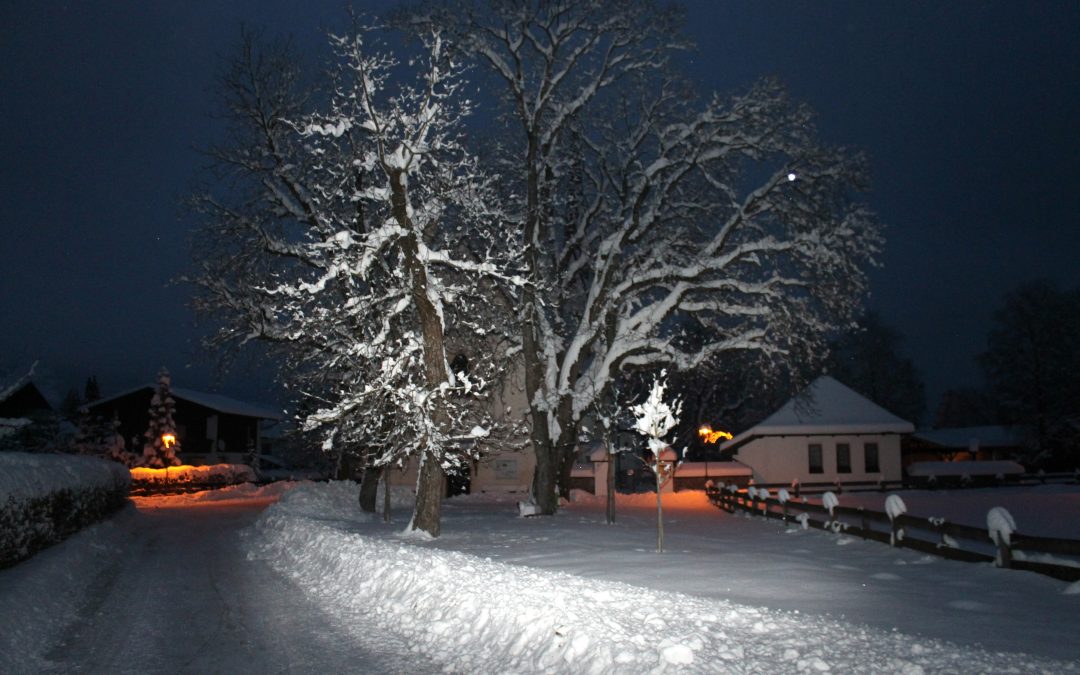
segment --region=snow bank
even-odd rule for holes
[[[433,549],[392,536],[365,536],[355,532],[355,521],[368,518],[355,507],[355,489],[330,485],[301,486],[267,509],[245,536],[250,557],[262,558],[302,586],[344,628],[361,614],[371,617],[381,629],[445,666],[447,672],[553,673],[772,672],[840,671],[921,673],[926,669],[938,672],[1038,671],[1046,667],[1030,657],[971,649],[827,619],[737,605],[733,603],[501,563],[454,551]]]

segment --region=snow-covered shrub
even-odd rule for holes
[[[245,464],[215,464],[217,465],[197,466],[184,465],[161,468],[134,467],[130,471],[132,485],[137,488],[158,488],[167,486],[192,484],[212,486],[223,486],[256,481],[257,477],[252,467]]]
[[[10,566],[67,537],[84,527],[100,520],[125,504],[130,486],[130,477],[126,468],[114,462],[91,457],[45,454],[0,453],[0,568]]]

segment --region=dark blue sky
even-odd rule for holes
[[[743,89],[760,76],[776,75],[819,112],[819,124],[827,140],[863,149],[871,160],[874,189],[868,199],[888,227],[883,269],[874,271],[870,304],[905,335],[908,350],[928,383],[931,412],[945,388],[979,383],[973,359],[983,346],[992,313],[1007,291],[1024,281],[1047,276],[1071,288],[1080,286],[1080,189],[1080,38],[1080,2],[823,2],[702,0],[688,5],[688,32],[700,47],[687,66],[704,89]],[[148,2],[112,1],[0,3],[0,245],[0,372],[36,359],[57,395],[95,373],[107,393],[148,381],[163,363],[171,367],[175,384],[259,400],[278,398],[266,379],[239,373],[215,376],[212,362],[201,353],[185,288],[168,282],[189,269],[191,227],[177,207],[202,161],[194,150],[214,137],[212,85],[219,56],[234,45],[241,22],[295,34],[301,44],[318,45],[322,29],[341,19],[342,2]]]

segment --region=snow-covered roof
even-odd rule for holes
[[[283,419],[283,414],[275,408],[268,406],[244,402],[217,394],[206,393],[178,387],[170,387],[171,394],[174,399],[187,401],[222,413],[263,419],[278,420]],[[93,408],[139,391],[146,390],[152,392],[156,390],[156,385],[142,385],[90,403],[87,407]]]
[[[920,431],[913,434],[913,438],[918,439],[945,448],[954,448],[965,449],[974,446],[985,448],[998,447],[1016,447],[1022,440],[1022,432],[1015,427],[1007,426],[980,426],[976,427],[968,427],[946,428]]]
[[[914,425],[896,416],[829,376],[821,376],[766,419],[721,445],[723,449],[737,448],[755,438],[764,436],[884,433],[910,433],[914,431]]]

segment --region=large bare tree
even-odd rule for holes
[[[669,55],[686,46],[678,31],[678,13],[646,2],[496,0],[492,2],[425,3],[402,18],[418,29],[444,25],[463,54],[472,54],[498,85],[513,134],[503,157],[515,189],[526,196],[516,214],[528,284],[520,288],[517,300],[533,448],[537,461],[533,496],[544,513],[555,512],[585,415],[624,372],[664,364],[683,370],[732,353],[753,352],[763,377],[796,360],[821,360],[829,332],[850,322],[866,287],[864,268],[873,261],[880,239],[873,215],[849,197],[862,184],[859,159],[818,143],[808,109],[789,101],[780,85],[766,81],[739,96],[701,101],[668,68]],[[690,319],[707,330],[708,340],[688,339],[683,328]]]
[[[376,33],[361,26],[346,36],[331,36],[334,59],[322,90],[315,95],[299,93],[298,59],[286,50],[261,51],[256,40],[247,38],[224,82],[232,139],[213,151],[220,173],[231,182],[195,197],[194,204],[206,221],[205,235],[214,241],[199,278],[200,307],[216,313],[225,323],[216,340],[225,343],[259,339],[284,346],[292,375],[310,402],[302,417],[306,428],[323,432],[324,449],[359,443],[368,449],[374,467],[419,459],[416,507],[409,528],[438,536],[445,471],[472,457],[492,429],[484,397],[486,368],[494,370],[494,357],[474,359],[468,374],[451,370],[447,356],[448,340],[490,342],[492,327],[476,320],[486,305],[479,296],[483,285],[520,282],[505,273],[495,194],[460,140],[460,122],[470,109],[460,94],[460,69],[445,53],[438,33],[424,34],[422,51],[404,63],[372,41]]]

